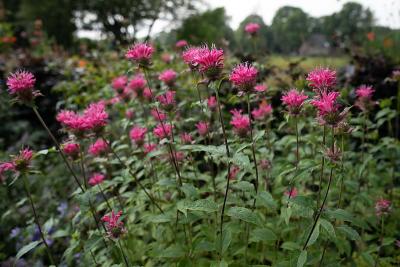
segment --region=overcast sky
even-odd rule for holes
[[[225,7],[227,15],[230,17],[229,25],[234,29],[250,14],[256,14],[262,17],[267,25],[270,25],[276,12],[280,7],[288,5],[298,7],[313,17],[318,17],[328,15],[341,10],[344,3],[349,2],[357,2],[370,9],[373,13],[376,20],[376,24],[390,27],[400,29],[400,0],[313,0],[203,0],[206,6],[210,8]],[[163,21],[158,21],[154,26],[153,31],[153,35],[163,31],[167,31],[171,30],[171,23]],[[98,32],[78,31],[78,36],[83,37],[96,38],[100,37]],[[138,31],[138,37],[144,37],[148,31]]]

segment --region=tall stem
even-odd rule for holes
[[[333,174],[333,167],[332,165],[330,172],[329,180],[328,182],[328,186],[322,203],[316,216],[314,220],[314,223],[309,234],[305,243],[303,247],[303,250],[305,250],[312,235],[318,222],[321,215],[328,196],[332,180]],[[334,127],[332,127],[332,146],[331,144],[332,153],[334,153]]]
[[[344,162],[344,136],[342,133],[341,140],[341,154],[342,152],[341,161],[341,173],[340,190],[339,197],[338,206],[339,210],[341,208],[342,200],[343,188],[344,190],[343,186],[344,174],[343,176]]]
[[[325,159],[323,155],[322,157],[321,167],[320,174],[319,183],[318,194],[317,203],[317,207],[319,207],[319,205],[321,197],[322,184],[324,172]],[[326,127],[324,124],[323,129],[323,138],[322,147],[324,150],[326,143]]]
[[[72,168],[67,159],[60,146],[60,145],[50,130],[47,126],[40,114],[35,106],[32,106],[32,108],[35,114],[39,120],[42,125],[45,129],[55,145],[59,153],[68,169],[72,176],[74,177],[75,181],[83,192],[85,191],[78,179]]]
[[[255,149],[255,145],[253,135],[253,128],[251,112],[250,103],[250,95],[248,92],[247,97],[247,105],[248,113],[250,124],[250,134],[251,142],[252,154],[254,165],[256,176],[256,181],[254,185],[255,189],[256,196],[254,199],[252,209],[254,210],[256,202],[258,192],[259,180],[258,166],[256,156]]]
[[[81,145],[79,151],[80,158],[80,162],[81,170],[84,181],[85,189],[89,188],[88,187],[88,183],[86,175],[85,166],[84,168],[84,163],[83,150]]]
[[[222,254],[222,240],[223,232],[224,213],[226,205],[229,190],[230,182],[229,176],[231,167],[231,163],[230,160],[231,156],[228,142],[224,123],[222,115],[220,99],[219,95],[219,91],[221,87],[222,83],[222,79],[219,84],[217,89],[215,90],[217,99],[218,109],[219,118],[223,134],[224,142],[226,150],[226,154],[228,158],[228,166],[226,180],[226,186],[223,203],[220,220],[220,240],[221,256]]]
[[[298,170],[299,160],[300,162],[299,151],[299,140],[298,121],[298,115],[295,115],[295,122],[296,140],[296,160],[295,167],[296,171]],[[287,206],[287,207],[289,206],[289,202],[292,196],[292,192],[293,188],[292,186],[296,175],[296,173],[291,179],[289,183],[288,193]]]
[[[126,266],[127,267],[131,266],[130,265],[128,262],[128,260],[124,251],[121,243],[119,239],[118,239],[117,243],[119,248],[124,260],[124,262]]]
[[[41,238],[44,244],[45,244],[46,250],[50,260],[51,264],[54,265],[55,263],[49,246],[47,243],[45,238],[41,227],[39,221],[34,204],[25,175],[22,175],[24,187],[26,194],[30,202],[31,207],[34,217],[34,219],[40,233]]]
[[[105,194],[104,191],[100,185],[99,183],[98,186],[98,187],[102,195],[102,196],[104,199],[107,205],[107,206],[111,211],[112,209],[112,208],[108,200],[108,199]]]

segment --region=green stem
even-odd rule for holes
[[[324,171],[325,159],[324,155],[322,155],[321,169],[320,174],[319,183],[318,194],[317,203],[317,207],[319,207],[321,196],[322,184]],[[324,124],[323,129],[323,141],[322,146],[324,150],[326,143],[326,127]]]
[[[108,199],[105,194],[101,186],[99,185],[101,184],[97,184],[100,191],[102,195],[102,196],[104,199],[108,207],[111,211],[113,210],[108,200]]]
[[[117,243],[119,248],[124,260],[124,262],[126,266],[127,267],[131,266],[130,265],[127,258],[122,246],[122,245],[119,239],[118,239]]]

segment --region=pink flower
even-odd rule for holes
[[[152,109],[150,112],[152,116],[153,116],[156,121],[165,121],[167,119],[167,115],[163,112],[159,110],[155,109]]]
[[[82,135],[84,131],[88,130],[89,128],[87,122],[85,118],[72,111],[67,110],[63,110],[57,114],[56,120],[61,123],[64,128],[73,132],[78,135]]]
[[[234,115],[233,116],[230,122],[230,123],[233,127],[234,132],[241,137],[245,137],[248,133],[250,129],[250,120],[248,116],[244,115],[242,115],[242,110],[237,110],[235,109],[230,112]]]
[[[134,118],[135,116],[135,111],[134,113],[133,109],[127,109],[125,113],[126,118],[129,119],[129,120]]]
[[[146,87],[143,91],[143,96],[146,100],[151,101],[153,97],[152,92],[152,90],[150,88]]]
[[[172,128],[173,128],[171,124],[167,124],[163,123],[164,124],[159,123],[153,130],[153,134],[160,139],[166,138],[168,136],[169,138],[172,134]]]
[[[338,92],[331,92],[327,93],[322,93],[321,96],[311,101],[312,105],[317,108],[320,116],[323,116],[327,114],[336,112],[338,110],[338,106],[336,102],[337,97],[341,94]]]
[[[80,147],[79,143],[66,143],[62,145],[63,152],[67,155],[71,157],[73,159],[77,159],[79,156],[80,151]]]
[[[18,100],[19,100],[25,103],[31,103],[34,99],[34,98],[40,94],[38,91],[34,91],[33,88],[35,84],[36,80],[33,74],[30,72],[20,70],[10,74],[7,79],[7,87],[8,85],[10,95],[17,96]]]
[[[264,100],[259,104],[259,108],[252,111],[252,116],[253,114],[254,119],[259,120],[263,120],[272,113],[272,106],[269,104]]]
[[[122,210],[116,213],[112,210],[111,214],[104,215],[101,220],[106,223],[105,228],[106,226],[108,237],[112,239],[117,239],[121,237],[122,235],[126,233],[126,230],[122,221],[120,221],[120,218],[122,214]]]
[[[93,103],[88,106],[83,112],[83,116],[90,130],[96,133],[98,133],[107,125],[108,115],[106,111],[105,110],[105,105],[102,101],[97,103]]]
[[[168,53],[164,53],[161,55],[161,59],[164,63],[168,64],[172,62],[172,56]]]
[[[13,157],[12,164],[13,164],[16,171],[23,172],[27,171],[30,165],[33,155],[33,151],[27,148],[23,148],[25,149],[20,150],[19,154]]]
[[[174,91],[168,90],[170,91],[167,91],[163,94],[158,96],[157,99],[160,103],[164,110],[169,111],[170,111],[174,108],[176,103],[175,98],[175,96],[176,92]]]
[[[178,40],[175,45],[177,48],[182,48],[187,46],[188,44],[186,40]]]
[[[224,66],[224,53],[222,49],[216,49],[214,45],[213,45],[210,50],[207,46],[198,51],[198,53],[195,58],[194,60],[195,64],[199,64],[199,70],[204,74],[211,80],[215,80],[219,77],[222,70]]]
[[[141,95],[142,90],[144,89],[146,85],[146,81],[143,76],[139,74],[140,75],[135,75],[130,81],[128,85],[128,87],[138,94],[139,95]]]
[[[185,158],[185,153],[181,151],[178,151],[174,153],[175,158],[177,162],[182,162]]]
[[[294,187],[290,189],[284,193],[284,194],[290,198],[295,198],[298,194],[298,190]]]
[[[3,162],[5,163],[0,163],[0,180],[1,182],[5,180],[4,176],[3,175],[4,173],[8,171],[12,171],[14,172],[16,171],[16,167],[14,163],[12,162]]]
[[[194,47],[190,47],[186,49],[182,54],[183,61],[192,69],[196,69],[198,65],[197,60],[203,53],[207,53],[209,49],[205,48]]]
[[[147,154],[153,151],[157,148],[157,144],[151,143],[147,143],[143,145],[144,151]]]
[[[193,140],[192,136],[188,133],[185,132],[181,134],[180,137],[182,143],[185,144],[190,144],[194,141]]]
[[[247,23],[245,27],[245,31],[251,35],[256,35],[260,28],[260,25],[257,23]]]
[[[306,80],[309,81],[309,85],[315,89],[322,91],[326,91],[333,88],[336,84],[336,71],[332,70],[328,68],[316,68],[308,74]]]
[[[113,88],[114,89],[118,91],[118,92],[122,92],[122,91],[125,87],[128,81],[128,78],[125,76],[120,76],[113,79],[111,84]]]
[[[217,101],[215,96],[210,96],[207,100],[207,105],[210,110],[215,110],[217,106]]]
[[[356,89],[356,94],[358,98],[371,99],[373,94],[375,91],[372,86],[362,85]]]
[[[91,144],[88,149],[88,153],[92,155],[93,156],[98,156],[103,155],[108,152],[109,148],[108,144],[102,139],[98,139],[95,143]]]
[[[256,80],[258,72],[256,68],[251,65],[247,63],[243,63],[238,65],[233,69],[233,70],[230,75],[230,81],[236,86],[240,89],[247,92],[253,89],[256,83]]]
[[[164,82],[167,86],[172,86],[176,80],[177,74],[174,70],[170,69],[168,69],[164,71],[158,76],[159,80]]]
[[[254,88],[255,91],[261,93],[266,91],[267,90],[267,86],[260,84],[258,86],[257,84]]]
[[[390,213],[391,209],[391,202],[388,200],[381,198],[381,199],[377,201],[375,207],[376,215],[379,216],[386,215]]]
[[[237,178],[237,174],[240,172],[240,168],[238,166],[234,165],[233,165],[230,170],[229,175],[229,179],[231,180],[235,180]]]
[[[308,98],[303,92],[300,92],[295,89],[291,89],[283,95],[281,99],[283,103],[287,106],[289,113],[293,115],[298,115],[300,112],[305,100]]]
[[[144,139],[148,129],[137,126],[134,126],[130,131],[130,136],[131,140],[135,142],[138,146],[140,146],[144,143]]]
[[[154,51],[154,48],[146,43],[136,43],[138,44],[134,44],[131,48],[129,48],[125,55],[125,57],[129,60],[130,60],[134,61],[140,65],[144,66],[148,66],[150,64],[152,55]]]
[[[200,136],[206,136],[208,134],[209,130],[209,124],[207,122],[201,121],[196,124],[196,125],[198,132]]]
[[[105,177],[106,176],[100,173],[94,173],[90,178],[88,182],[91,186],[94,186],[100,184],[104,181]]]

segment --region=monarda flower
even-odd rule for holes
[[[128,85],[128,88],[132,90],[139,96],[141,96],[144,89],[146,85],[146,81],[143,76],[139,74],[140,75],[135,75],[130,81]]]
[[[91,144],[88,149],[88,153],[93,156],[99,156],[104,155],[109,151],[109,147],[107,143],[102,139],[97,139],[95,143]]]
[[[230,122],[230,123],[233,127],[233,131],[238,135],[241,137],[246,137],[250,129],[250,120],[248,116],[244,115],[242,115],[242,110],[239,110],[235,109],[230,112],[234,115],[233,116]]]
[[[213,111],[216,109],[217,105],[217,100],[215,96],[210,96],[207,100],[207,105],[210,110]]]
[[[229,178],[230,180],[234,180],[236,179],[239,172],[240,172],[240,168],[238,166],[234,165],[233,165],[230,170],[229,174]]]
[[[294,187],[292,187],[292,188],[284,193],[285,195],[286,196],[290,198],[295,198],[298,194],[298,190]]]
[[[127,109],[125,113],[125,117],[130,120],[134,118],[135,116],[135,111],[134,113],[133,109]]]
[[[198,132],[200,136],[206,136],[209,132],[209,123],[202,121],[201,121],[196,124],[196,125]]]
[[[355,105],[363,111],[367,111],[373,108],[373,107],[375,103],[376,102],[372,101],[372,96],[375,91],[372,86],[362,85],[361,86],[357,88],[355,92],[357,97],[357,99],[355,103]]]
[[[193,70],[197,69],[198,65],[197,60],[203,53],[207,53],[209,49],[205,48],[193,47],[189,47],[183,52],[182,53],[182,58],[185,63],[189,66],[191,70]]]
[[[210,48],[206,47],[200,50],[198,54],[194,60],[196,65],[198,63],[199,71],[202,73],[209,79],[212,80],[217,80],[219,77],[221,73],[224,66],[224,53],[222,49],[216,49],[214,45]]]
[[[175,45],[176,48],[183,48],[187,46],[188,46],[188,42],[185,40],[178,40]]]
[[[317,68],[315,69],[309,73],[306,79],[309,83],[310,86],[321,93],[321,92],[325,91],[329,91],[333,89],[336,84],[336,71],[332,70],[328,68]]]
[[[164,82],[166,85],[170,87],[174,85],[177,75],[177,74],[174,70],[170,69],[166,69],[168,70],[163,71],[158,77],[160,81]]]
[[[172,128],[173,128],[171,124],[162,123],[164,124],[159,123],[153,130],[153,134],[158,138],[161,139],[169,137],[171,137],[172,133]]]
[[[62,110],[57,114],[56,119],[57,121],[61,123],[61,124],[65,130],[70,131],[76,135],[78,136],[82,136],[89,128],[89,127],[85,118],[72,111],[66,110]]]
[[[152,109],[150,112],[153,117],[156,121],[165,121],[167,119],[167,115],[165,113],[161,111],[156,109]]]
[[[259,104],[259,106],[258,108],[253,110],[252,113],[253,118],[256,120],[262,121],[272,113],[272,106],[269,104],[264,100]]]
[[[180,137],[182,144],[190,144],[193,142],[193,138],[192,135],[191,135],[188,133],[185,132],[181,134]]]
[[[157,144],[151,143],[147,143],[143,145],[144,153],[147,154],[153,151],[157,148]]]
[[[80,145],[77,143],[70,142],[62,144],[62,149],[64,153],[74,160],[78,159],[80,151]]]
[[[146,101],[151,101],[153,98],[152,90],[148,87],[146,87],[143,91],[143,95],[144,99],[148,100]]]
[[[120,218],[122,214],[122,210],[116,213],[112,210],[111,214],[104,215],[101,220],[105,222],[105,226],[107,231],[107,236],[112,239],[118,239],[123,236],[126,232],[126,230],[122,221],[120,221]]]
[[[267,86],[260,84],[258,86],[257,84],[254,88],[255,91],[259,93],[262,93],[266,91],[267,90]]]
[[[255,36],[258,32],[260,29],[260,25],[257,23],[249,23],[247,24],[246,24],[245,28],[245,32],[246,32],[252,36]]]
[[[388,215],[390,213],[391,209],[391,202],[388,200],[382,198],[378,200],[375,205],[375,211],[377,216],[379,217],[384,215]]]
[[[121,76],[114,78],[111,83],[112,88],[118,92],[118,93],[122,93],[128,81],[128,78],[125,76]]]
[[[21,173],[22,173],[26,172],[29,168],[33,155],[33,151],[27,148],[23,148],[25,149],[20,150],[19,154],[13,157],[12,159],[12,163],[14,166],[15,170]]]
[[[151,64],[151,60],[154,49],[152,46],[146,43],[137,43],[139,44],[135,44],[130,48],[129,48],[125,55],[125,57],[129,60],[131,60],[138,64],[138,65],[143,67],[147,67]]]
[[[0,182],[3,182],[5,180],[4,175],[4,173],[10,171],[14,172],[16,171],[15,164],[12,162],[2,162],[4,163],[0,163]]]
[[[247,63],[244,63],[240,64],[235,67],[230,75],[230,81],[237,87],[241,90],[245,92],[249,92],[253,89],[256,84],[257,75],[258,73],[257,69],[253,66]]]
[[[89,128],[89,130],[97,134],[99,134],[107,124],[108,116],[107,112],[105,110],[105,105],[102,101],[97,103],[93,103],[91,104],[84,110],[83,115]]]
[[[288,110],[290,114],[295,115],[296,115],[300,114],[302,106],[303,106],[304,102],[308,97],[302,92],[300,92],[295,89],[291,89],[282,96],[281,101],[286,105]]]
[[[337,99],[340,94],[339,92],[322,92],[322,94],[310,102],[318,111],[318,119],[322,125],[327,124],[331,126],[336,127],[345,117],[347,113],[346,110],[342,112],[339,109],[339,104],[337,103]]]
[[[135,126],[130,131],[130,137],[132,141],[136,143],[136,145],[140,146],[143,145],[146,133],[147,133],[147,129],[143,127]]]
[[[37,91],[33,90],[36,80],[34,76],[31,72],[19,70],[19,71],[12,73],[8,76],[7,81],[8,90],[10,95],[15,97],[17,101],[19,101],[22,103],[30,105],[33,104],[35,97],[41,94]]]
[[[164,63],[169,64],[172,62],[172,56],[168,53],[164,53],[161,55],[161,59]]]
[[[95,173],[91,175],[88,182],[90,184],[88,185],[94,186],[100,184],[104,181],[105,177],[105,175],[100,173]]]
[[[157,96],[157,99],[161,105],[162,108],[167,111],[172,111],[175,106],[176,102],[175,100],[175,96],[176,92],[174,91],[168,90],[170,91],[166,91],[164,94]]]

